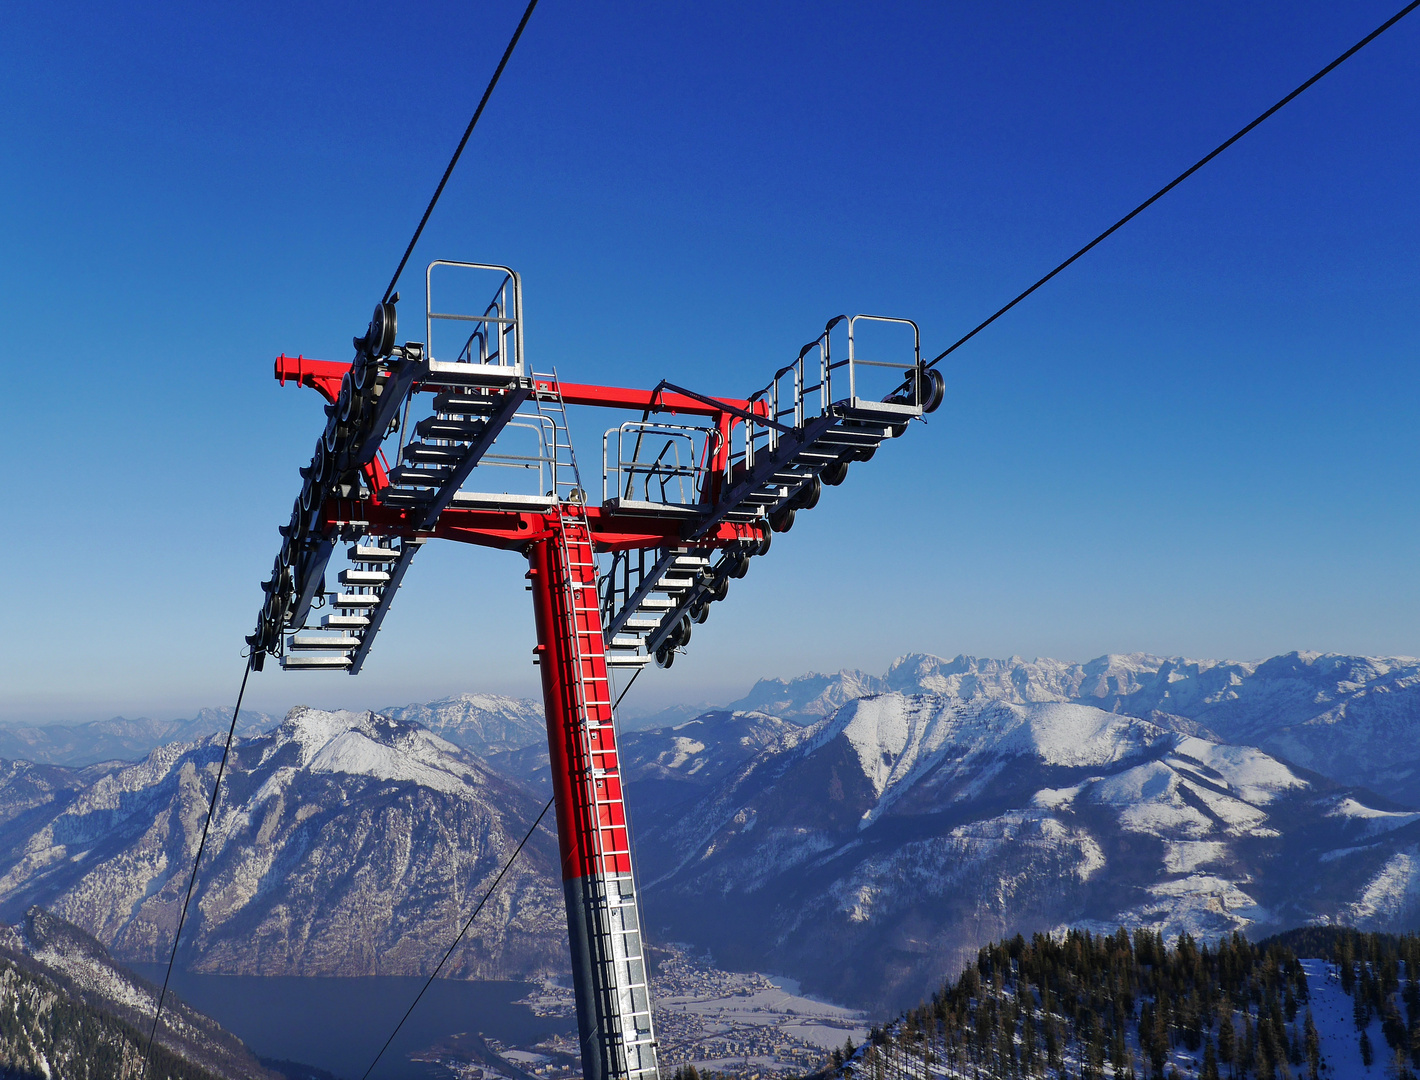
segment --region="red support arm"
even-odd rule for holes
[[[300,385],[317,389],[331,404],[337,400],[343,376],[352,367],[350,363],[315,360],[300,356],[292,358],[283,354],[276,357],[274,375],[284,387],[288,379]]]
[[[450,507],[441,512],[432,536],[487,547],[516,550],[551,536],[557,516],[552,514]],[[632,550],[681,544],[681,519],[607,513],[599,506],[587,506],[585,513],[597,551]],[[361,522],[372,534],[405,537],[431,535],[417,529],[418,511],[393,508],[358,500],[332,500],[325,505],[325,521],[331,529],[348,522]],[[697,540],[697,546],[722,547],[737,541],[757,540],[760,534],[753,523],[720,522],[708,535]]]

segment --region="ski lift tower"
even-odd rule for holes
[[[520,277],[508,267],[440,260],[427,267],[424,341],[396,344],[396,296],[378,306],[349,363],[279,356],[274,367],[278,381],[315,388],[326,400],[326,419],[282,539],[255,633],[247,639],[256,671],[273,655],[285,670],[360,672],[409,565],[425,543],[438,538],[519,552],[526,558],[538,638],[533,658],[541,670],[584,1074],[590,1080],[657,1080],[657,1052],[616,739],[611,671],[650,664],[669,667],[734,579],[831,486],[943,400],[943,377],[922,364],[916,324],[864,315],[835,318],[762,388],[744,398],[713,396],[664,381],[648,391],[574,383],[530,371],[524,354],[524,312]],[[573,450],[565,412],[568,405],[606,408],[628,415],[602,436],[602,499],[590,497]],[[900,339],[897,358],[864,358],[855,340],[869,324]],[[327,592],[332,559],[343,544],[344,563]]]

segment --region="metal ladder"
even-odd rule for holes
[[[602,1015],[611,1019],[612,1029],[598,1032],[612,1076],[634,1080],[658,1080],[656,1044],[614,724],[614,709],[598,592],[598,564],[586,515],[585,498],[568,431],[565,408],[554,376],[536,376],[551,386],[537,395],[537,409],[551,420],[555,438],[554,493],[557,497],[558,540],[564,573],[564,614],[557,629],[566,639],[574,670],[570,685],[579,722],[582,761],[577,771],[590,825],[587,833],[594,868],[589,880],[594,919],[594,991],[601,1002]],[[558,475],[565,468],[567,480]]]

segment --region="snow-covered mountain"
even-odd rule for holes
[[[412,974],[427,971],[446,946],[451,928],[487,885],[542,806],[523,786],[489,769],[472,755],[415,724],[370,714],[296,709],[276,730],[235,743],[204,859],[198,894],[184,932],[184,951],[197,969],[242,974]],[[38,766],[12,767],[12,782],[0,788],[0,806],[14,787],[24,806],[6,827],[0,853],[0,910],[13,916],[37,902],[93,934],[123,960],[166,960],[222,747],[217,738],[162,747],[138,764],[90,771],[81,784],[33,775]],[[540,829],[489,905],[477,930],[450,962],[450,974],[489,978],[562,970],[565,927],[553,836]]]
[[[156,720],[145,717],[130,719],[122,717],[76,724],[0,724],[0,758],[47,764],[81,766],[107,761],[140,759],[161,745],[205,738],[220,730],[224,735],[231,723],[231,707],[202,709],[191,719]],[[247,710],[238,719],[238,734],[249,734],[272,727],[277,720],[263,713]]]
[[[849,670],[832,675],[811,674],[790,680],[762,680],[731,709],[757,709],[800,722],[813,722],[846,702],[868,694],[892,691],[939,694],[964,700],[985,699],[1014,703],[1078,702],[1141,718],[1161,713],[1194,721],[1196,730],[1232,743],[1256,745],[1305,768],[1316,770],[1345,784],[1366,786],[1393,799],[1420,803],[1420,660],[1296,652],[1257,662],[1193,660],[1137,654],[1104,656],[1083,664],[1044,659],[991,660],[965,656],[948,659],[917,653],[897,659],[882,677]]]
[[[989,938],[1065,925],[1145,925],[1208,937],[1237,928],[1263,930],[1325,919],[1376,925],[1410,916],[1420,895],[1420,813],[1287,765],[1259,750],[1200,737],[1162,717],[1146,720],[1073,703],[1030,703],[892,692],[857,700],[747,762],[697,802],[638,818],[649,921],[664,934],[710,948],[721,963],[778,969],[839,1000],[867,1003],[916,1000],[942,970],[953,970]]]
[[[546,744],[545,716],[542,702],[490,694],[463,693],[437,701],[382,709],[380,713],[397,720],[419,724],[449,741],[482,757]]]
[[[123,1074],[136,1076],[151,1028],[160,989],[115,963],[103,945],[76,927],[36,907],[15,926],[0,926],[0,995],[12,1016],[0,1036],[0,1055],[7,1076],[92,1076],[102,1056],[128,1065]],[[281,1080],[280,1075],[263,1067],[238,1038],[169,992],[156,1035],[155,1076],[167,1076],[170,1053],[202,1070],[201,1076],[234,1080]]]

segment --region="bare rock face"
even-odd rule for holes
[[[521,784],[491,771],[473,756],[415,724],[369,713],[327,712],[301,708],[271,732],[236,741],[228,765],[179,959],[204,972],[274,975],[427,974],[542,807]],[[27,810],[32,828],[0,861],[0,911],[15,911],[37,901],[91,933],[125,961],[167,960],[221,753],[221,739],[160,747],[140,763],[104,772],[74,797]],[[501,978],[559,972],[565,965],[565,927],[554,836],[539,829],[445,970],[455,977]]]

